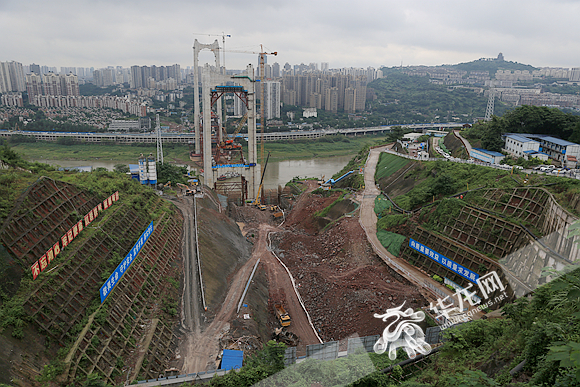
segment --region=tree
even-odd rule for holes
[[[82,387],[110,387],[110,385],[106,384],[100,377],[98,374],[91,374],[87,376],[87,380],[83,383]]]
[[[125,164],[115,164],[114,167],[114,171],[120,173],[125,173],[130,172],[130,171],[129,167]]]
[[[157,164],[158,179],[158,183],[164,184],[170,181],[174,184],[176,183],[180,183],[187,184],[187,178],[185,177],[187,174],[187,168],[174,165],[167,163],[161,164]],[[211,171],[208,172],[211,173]]]

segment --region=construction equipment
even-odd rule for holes
[[[260,199],[261,201],[261,195],[263,184],[264,175],[266,170],[267,164],[270,156],[270,152],[269,152],[264,166],[262,172],[260,183],[257,194],[255,200],[250,204],[256,205],[259,209],[263,211],[267,209],[267,206],[261,204]]]
[[[282,327],[278,328],[275,328],[272,338],[280,342],[282,342],[288,345],[289,346],[297,346],[298,342],[300,341],[298,336],[292,332],[288,331]]]
[[[177,183],[177,185],[181,190],[182,193],[185,193],[186,196],[191,196],[195,193],[194,192],[189,186],[179,183]]]
[[[279,206],[275,205],[270,205],[270,209],[273,213],[273,217],[276,218],[282,217],[284,214],[282,210],[281,210]]]
[[[276,316],[277,314],[278,320],[279,320],[282,327],[287,327],[291,324],[291,320],[290,317],[281,304],[275,304]]]

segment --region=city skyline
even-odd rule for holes
[[[226,39],[226,50],[258,52],[262,43],[266,52],[278,51],[278,56],[268,62],[293,63],[329,62],[331,68],[410,65],[436,65],[466,62],[503,53],[506,59],[539,67],[578,67],[580,63],[580,42],[576,37],[580,30],[574,19],[580,10],[580,4],[568,1],[555,1],[546,6],[545,2],[535,1],[489,2],[474,4],[455,1],[429,2],[419,0],[405,3],[389,1],[362,1],[355,6],[345,2],[254,2],[250,5],[231,1],[213,4],[199,1],[171,0],[162,4],[148,0],[139,2],[102,0],[98,2],[57,0],[48,3],[33,0],[26,2],[0,1],[0,22],[7,31],[18,31],[18,34],[4,34],[0,39],[1,61],[19,61],[24,64],[38,63],[53,66],[93,67],[180,64],[183,68],[192,64],[192,48],[194,39],[210,44],[216,38],[222,45],[222,37],[202,34],[232,35]],[[256,54],[227,53],[225,66],[230,69],[242,69],[249,63],[256,64]],[[211,52],[200,54],[200,63],[212,62]]]

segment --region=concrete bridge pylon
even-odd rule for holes
[[[203,121],[203,149],[204,183],[212,188],[219,175],[225,172],[237,172],[245,178],[248,183],[248,197],[255,198],[258,191],[258,187],[260,167],[257,163],[256,109],[255,104],[255,88],[254,69],[250,64],[243,73],[232,76],[227,76],[206,64],[203,69],[202,75]],[[248,118],[247,116],[248,139],[248,156],[247,161],[244,165],[236,164],[216,165],[212,154],[211,112],[212,108],[212,90],[221,85],[233,84],[241,89],[245,97],[247,106]]]

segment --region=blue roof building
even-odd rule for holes
[[[499,164],[500,162],[505,156],[499,152],[491,151],[479,148],[472,148],[470,153],[470,157],[485,162],[493,164]]]
[[[575,168],[577,161],[580,156],[580,144],[578,144],[555,137],[549,135],[521,133],[517,134],[510,133],[505,135],[506,141],[506,151],[508,144],[508,139],[521,138],[525,138],[529,141],[535,141],[540,145],[537,151],[547,155],[554,160],[560,162],[562,166],[565,166]]]

